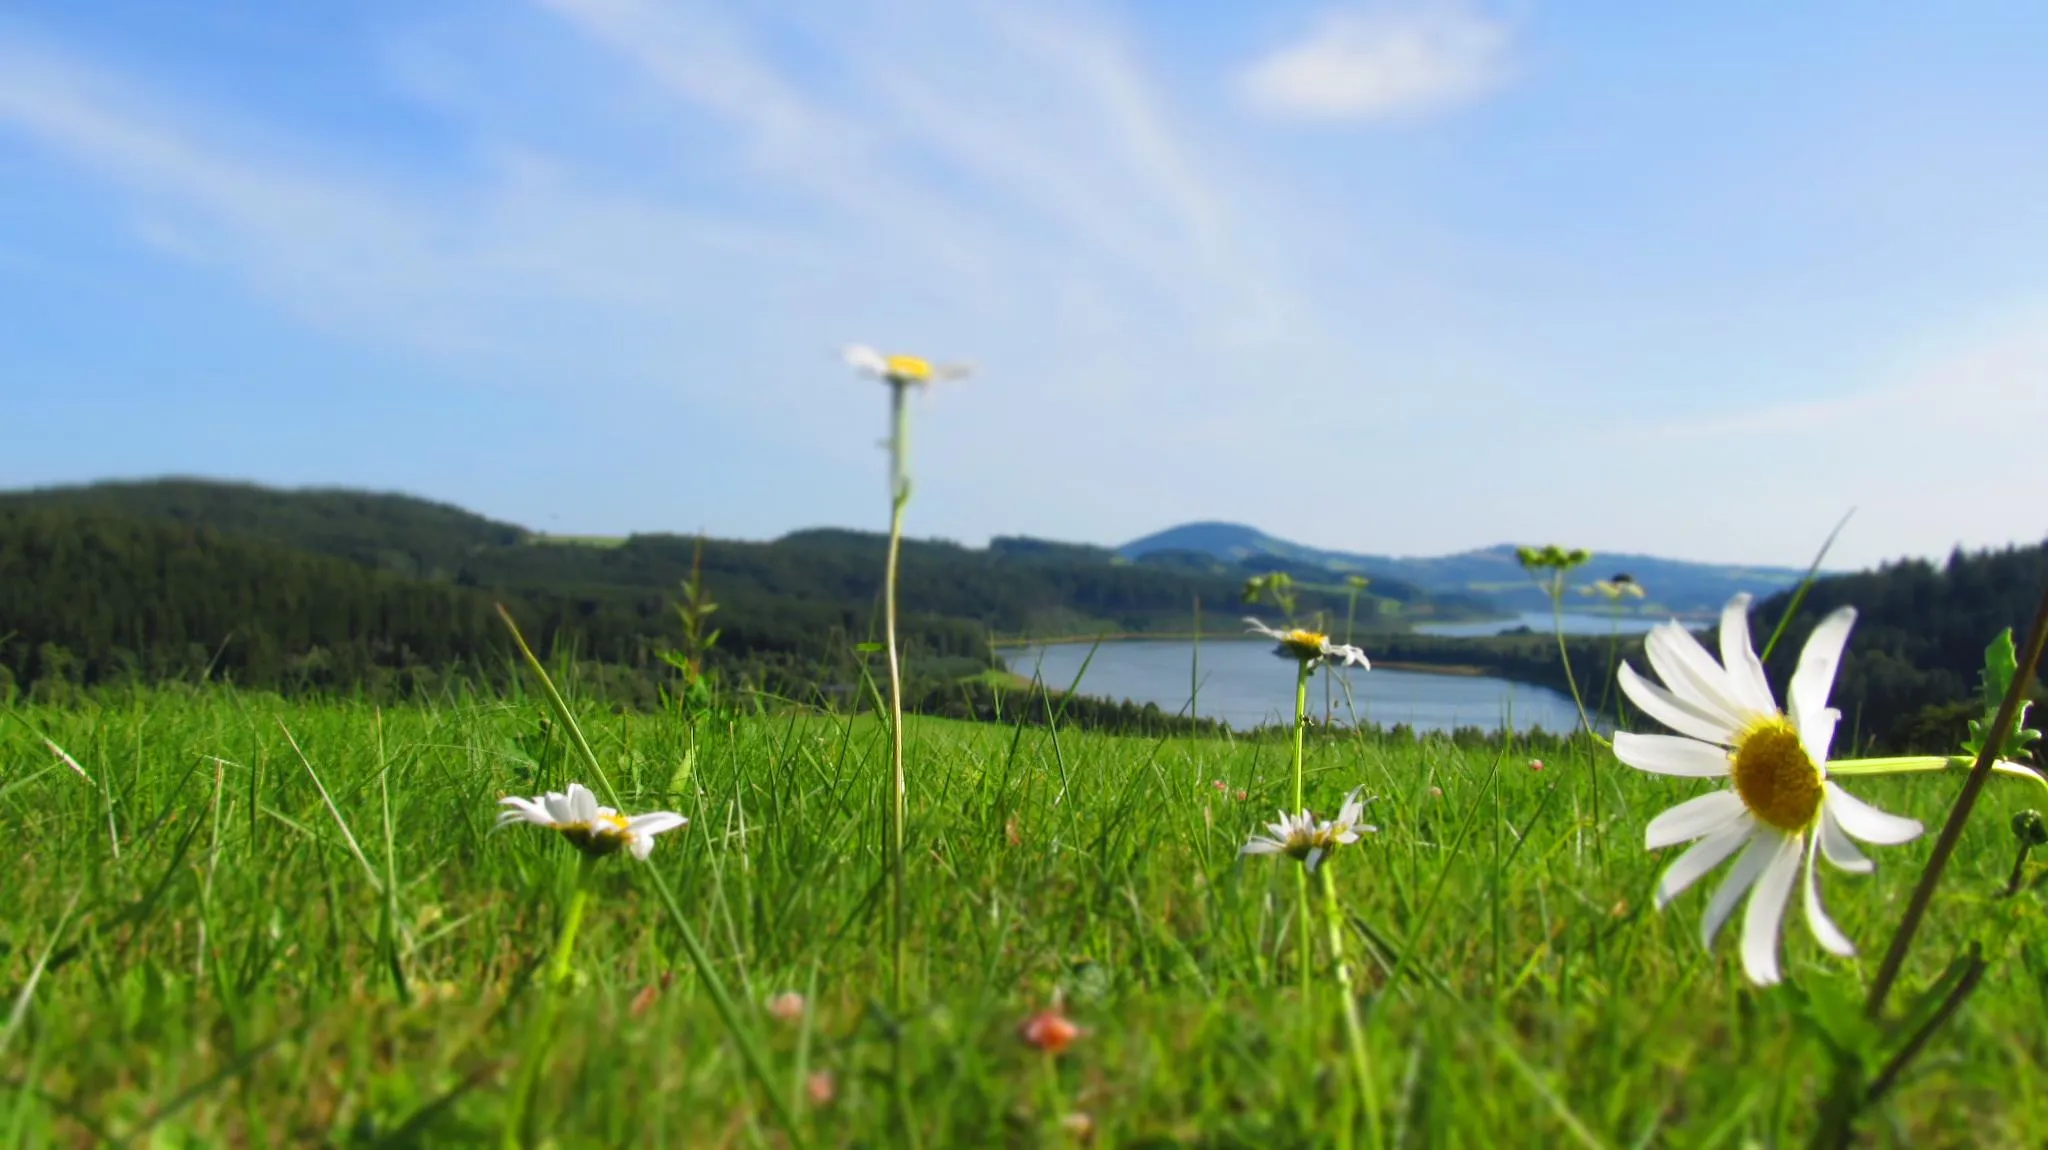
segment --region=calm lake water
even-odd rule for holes
[[[1541,634],[1553,633],[1553,619],[1548,611],[1522,613],[1518,617],[1473,622],[1421,623],[1413,627],[1417,633],[1443,636],[1468,637],[1493,635],[1524,627]],[[1562,628],[1566,634],[1609,634],[1617,630],[1622,634],[1644,633],[1666,619],[1661,616],[1627,615],[1618,617],[1600,614],[1568,612],[1562,615]]]
[[[1388,669],[1344,672],[1351,688],[1351,710],[1347,712],[1342,681],[1330,684],[1336,719],[1392,725],[1401,722],[1420,730],[1448,730],[1462,725],[1498,730],[1511,724],[1517,730],[1536,728],[1565,733],[1577,725],[1576,712],[1569,696],[1542,688],[1481,676],[1440,675]],[[1018,649],[1003,655],[1011,670],[1028,678],[1035,674],[1054,689],[1066,689],[1088,664],[1078,688],[1084,695],[1156,705],[1168,713],[1181,712],[1190,698],[1190,642],[1127,640],[1100,644],[1062,644]],[[1199,715],[1222,720],[1239,729],[1292,720],[1294,676],[1293,662],[1275,655],[1271,642],[1217,639],[1199,647]],[[1322,715],[1326,670],[1311,682],[1311,712]]]

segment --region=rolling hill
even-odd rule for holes
[[[1401,557],[1326,550],[1282,540],[1245,525],[1201,521],[1169,528],[1118,547],[1116,553],[1137,562],[1200,555],[1240,565],[1303,565],[1341,574],[1360,574],[1375,580],[1399,580],[1430,594],[1484,597],[1512,610],[1538,609],[1548,602],[1517,564],[1515,545],[1506,544],[1440,557]],[[1626,571],[1649,591],[1643,610],[1691,615],[1717,611],[1734,592],[1749,591],[1761,598],[1795,585],[1805,572],[1791,568],[1704,564],[1630,553],[1598,554],[1576,582],[1584,583]]]

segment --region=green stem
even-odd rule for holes
[[[891,1009],[894,1019],[893,1080],[906,1134],[914,1138],[915,1125],[909,1112],[904,1036],[907,1007],[907,938],[905,912],[907,793],[904,756],[902,682],[897,613],[901,544],[904,515],[911,494],[907,470],[909,426],[907,398],[910,384],[892,379],[890,455],[891,513],[884,582],[885,638],[890,690],[891,775],[890,862]]]
[[[2044,588],[2025,647],[2009,687],[1989,730],[1985,733],[1981,749],[1944,824],[1874,980],[1866,1004],[1866,1014],[1873,1019],[1881,1018],[1886,1001],[1907,957],[1942,874],[1959,841],[1964,826],[1998,759],[1998,750],[2032,684],[2048,638],[2048,586]]]
[[[1303,660],[1299,665],[1296,688],[1293,757],[1294,809],[1297,814],[1306,810],[1304,794],[1304,733],[1307,720],[1307,686],[1312,672],[1310,660]],[[1310,937],[1310,906],[1306,866],[1295,867],[1297,883],[1297,943],[1298,971],[1304,1008],[1310,1009],[1312,960]]]
[[[1864,1008],[1867,1018],[1882,1023],[1887,1004],[1939,882],[1977,800],[1999,760],[1996,755],[2005,736],[2013,725],[2048,642],[2048,585],[2044,587],[2026,643],[2011,682],[1930,854],[1872,983]],[[1852,1142],[1856,1120],[1872,1098],[1863,1085],[1862,1067],[1851,1058],[1838,1057],[1834,1083],[1821,1111],[1823,1118],[1810,1144],[1817,1149],[1848,1147]],[[1923,1028],[1885,1073],[1892,1077],[1931,1035],[1931,1029]]]
[[[907,384],[892,384],[891,487],[891,519],[885,567],[884,605],[886,653],[889,679],[892,780],[891,831],[891,903],[889,919],[892,944],[892,1007],[900,1018],[906,1001],[906,951],[903,916],[907,791],[903,757],[901,665],[897,634],[897,600],[901,535],[908,494],[905,455],[907,447]]]
[[[1299,665],[1296,689],[1293,752],[1293,804],[1296,811],[1305,810],[1304,787],[1304,735],[1307,718],[1307,686],[1312,673],[1310,661],[1304,660]]]
[[[683,943],[697,975],[733,1041],[738,1045],[747,1068],[767,1097],[775,1117],[786,1132],[792,1146],[803,1148],[807,1143],[749,1027],[742,1019],[724,988],[717,971],[659,868],[651,865],[638,868],[652,882]],[[538,681],[551,711],[568,735],[572,749],[599,782],[602,791],[615,807],[621,805],[608,777],[571,710],[502,603],[496,608],[513,638],[521,656]]]
[[[1600,740],[1587,715],[1580,690],[1575,677],[1562,629],[1562,601],[1564,572],[1560,570],[1555,574],[1551,583],[1546,590],[1552,606],[1554,636],[1560,653],[1560,658],[1579,717],[1584,728],[1596,741]]]
[[[1554,576],[1548,590],[1552,608],[1554,634],[1561,660],[1580,720],[1586,733],[1597,742],[1605,743],[1594,729],[1587,715],[1572,667],[1562,628],[1562,602],[1564,573],[1561,569]],[[1604,837],[1601,824],[1601,790],[1600,771],[1602,756],[1596,751],[1591,758],[1592,813],[1596,861],[1604,867]]]
[[[567,983],[574,949],[588,900],[588,890],[584,874],[587,864],[579,862],[577,882],[551,962],[549,972],[549,983],[551,988],[558,991]]]
[[[1337,897],[1330,861],[1325,859],[1320,869],[1324,896],[1329,946],[1344,1010],[1344,1018],[1349,1054],[1357,1089],[1365,1107],[1369,1146],[1378,1147],[1382,1141],[1380,1103],[1372,1073],[1370,1057],[1347,956],[1343,912]]]
[[[2019,845],[2013,869],[2003,893],[2005,897],[2010,897],[2017,893],[2024,879],[2025,866],[2032,848],[2030,844],[2023,841]]]
[[[503,1134],[504,1146],[519,1147],[524,1120],[544,1060],[550,1047],[561,1002],[567,991],[572,957],[588,901],[587,860],[579,858],[574,888],[547,971],[540,1010],[531,1024]]]
[[[1064,1123],[1068,1112],[1057,1066],[1057,1055],[1047,1051],[1040,1055],[1043,1072],[1042,1081],[1048,1110],[1052,1117],[1052,1138],[1065,1141]]]

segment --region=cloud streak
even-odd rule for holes
[[[1280,116],[1319,120],[1380,121],[1418,117],[1477,100],[1507,82],[1511,75],[1512,36],[1508,25],[1457,0],[1424,0],[1326,13],[1307,37],[1248,64],[1238,77],[1239,94],[1253,109]]]

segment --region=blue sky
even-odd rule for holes
[[[978,375],[919,402],[912,532],[971,541],[1018,533],[1112,544],[1186,519],[1228,518],[1324,547],[1415,555],[1521,540],[1729,561],[1803,563],[1844,510],[1858,509],[1833,558],[1844,565],[2043,536],[2038,430],[2048,416],[2048,76],[2038,64],[2048,13],[2036,5],[1483,3],[1245,4],[849,0],[793,6],[609,0],[155,4],[13,1],[0,14],[0,402],[10,416],[0,486],[175,473],[411,491],[553,532],[696,531],[760,539],[802,526],[882,524],[884,396],[837,361],[847,341],[974,362]]]

